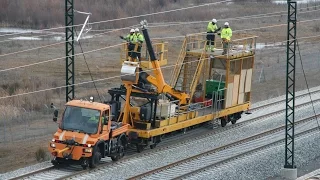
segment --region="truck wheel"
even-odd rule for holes
[[[102,156],[101,155],[99,148],[97,147],[93,155],[89,160],[89,166],[90,168],[94,168],[98,165],[100,161]]]

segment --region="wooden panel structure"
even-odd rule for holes
[[[244,93],[239,93],[238,100],[238,104],[243,104],[244,102]]]
[[[232,102],[233,88],[233,83],[228,83],[227,92],[226,96],[225,107],[227,108],[232,106]]]
[[[246,75],[245,88],[245,92],[250,92],[251,91],[251,87],[252,73],[252,69],[248,69]]]
[[[244,89],[245,85],[246,74],[247,70],[245,69],[243,70],[241,70],[240,85],[239,89],[239,93],[244,93]]]
[[[233,89],[232,102],[232,106],[234,106],[238,104],[239,87],[240,76],[241,75],[235,75],[234,78]]]

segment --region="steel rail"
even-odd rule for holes
[[[139,156],[143,156],[150,155],[157,152],[170,148],[172,148],[190,143],[194,142],[193,141],[209,137],[219,133],[238,128],[243,127],[254,122],[263,120],[267,118],[278,114],[284,112],[285,108],[275,111],[244,121],[238,123],[230,126],[214,128],[212,132],[212,128],[208,128],[202,129],[198,128],[187,132],[192,132],[185,134],[181,133],[168,138],[164,139],[164,142],[159,144],[159,148],[153,149],[148,149],[140,153],[135,153],[132,149],[127,152],[128,155],[124,158],[117,162],[118,163],[124,162],[132,159],[133,158],[138,158]],[[51,170],[58,170],[52,166],[48,168],[43,169],[29,173],[11,179],[25,179],[34,176],[38,174],[45,173]],[[57,179],[64,179],[71,178],[83,174],[89,173],[93,169],[88,169],[84,170],[78,170],[73,172],[69,174],[63,175]],[[102,168],[108,166],[112,164],[111,162],[103,162],[95,169]],[[296,106],[297,109],[311,104],[311,102],[305,102]],[[313,101],[315,103],[320,102],[320,98]],[[320,90],[311,92],[314,93],[320,91]],[[285,100],[280,101],[276,103],[278,103]],[[275,102],[271,104],[276,104]]]
[[[129,180],[145,178],[146,177],[154,174],[159,172],[163,172],[167,170],[168,169],[175,167],[182,164],[186,164],[205,156],[207,156],[223,150],[229,149],[247,142],[255,140],[260,138],[280,131],[284,129],[285,125],[281,126],[271,130],[268,130],[264,132],[242,139],[242,140],[231,143],[199,154],[179,161],[170,164],[150,171],[141,174],[133,177],[129,178]],[[199,171],[203,171],[210,167],[219,165],[233,160],[242,156],[250,154],[279,143],[284,141],[284,138],[280,139],[282,140],[278,140],[269,144],[258,147],[240,154],[231,157],[221,161],[213,163],[204,167],[197,169],[183,175],[179,176],[173,179],[182,179],[186,178],[186,177],[199,172]],[[308,122],[313,120],[318,116],[320,116],[320,115],[315,115],[317,116],[313,116],[302,119],[294,123],[296,124],[296,125]],[[306,134],[304,133],[312,132],[320,129],[317,127],[313,128],[306,131],[302,131],[304,132],[297,133],[297,135]]]

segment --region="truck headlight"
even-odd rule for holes
[[[57,146],[53,143],[50,143],[50,147],[55,148]]]
[[[82,150],[86,153],[91,153],[92,152],[92,148],[85,148]]]

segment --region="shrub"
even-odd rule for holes
[[[41,147],[39,147],[35,153],[35,157],[38,162],[42,162],[48,159],[46,158],[48,157],[45,150]]]

